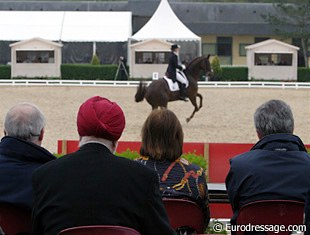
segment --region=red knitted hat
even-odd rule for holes
[[[95,96],[85,101],[80,107],[77,117],[77,124],[78,132],[80,136],[93,136],[110,140],[115,141],[120,138],[122,133],[125,126],[125,117],[123,112],[121,108],[116,103],[109,100],[105,98],[99,96]]]

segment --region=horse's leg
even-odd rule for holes
[[[199,93],[197,93],[196,96],[198,96],[200,99],[200,103],[198,109],[199,111],[202,106],[202,102],[203,98],[201,94]]]
[[[196,99],[196,95],[192,95],[194,96],[190,96],[189,98],[191,102],[194,107],[194,111],[192,112],[191,116],[186,119],[187,122],[189,122],[193,117],[196,111],[197,112],[199,109],[197,105]],[[201,96],[200,94],[199,98]]]

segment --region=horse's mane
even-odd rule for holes
[[[193,64],[196,64],[197,60],[203,59],[204,57],[205,56],[201,56],[199,57],[194,58],[196,59],[191,60],[187,66],[188,68],[193,66]]]

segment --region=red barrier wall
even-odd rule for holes
[[[244,144],[234,143],[236,144],[226,143],[184,143],[183,150],[184,154],[189,152],[194,153],[197,155],[201,155],[209,162],[207,172],[209,179],[209,183],[221,183],[225,182],[225,178],[229,170],[229,159],[237,155],[250,150],[253,144],[248,143]],[[211,218],[230,218],[232,215],[232,210],[230,204],[220,203],[211,203],[210,206]],[[78,149],[78,141],[74,140],[58,140],[58,154],[64,154],[73,152]],[[117,152],[122,152],[128,149],[139,152],[141,142],[131,141],[120,141],[117,148]],[[307,148],[310,149],[310,145],[306,145]]]
[[[209,178],[209,182],[216,183],[220,183],[225,182],[225,179],[230,167],[229,160],[231,158],[237,155],[250,150],[253,145],[254,144],[240,144],[220,143],[210,143],[209,146],[209,173],[208,171]]]
[[[250,150],[253,144],[249,143],[240,144],[240,143],[209,143],[185,142],[183,148],[183,153],[194,153],[197,155],[202,155],[207,161],[209,163],[207,173],[209,178],[209,182],[216,183],[221,183],[225,182],[225,178],[229,170],[229,159],[237,155]],[[58,140],[58,154],[64,154],[73,152],[78,149],[78,140]],[[141,142],[135,141],[119,141],[116,152],[122,152],[128,149],[139,152]],[[307,148],[310,148],[310,145],[306,145]]]

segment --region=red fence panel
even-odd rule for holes
[[[235,156],[244,152],[249,151],[253,144],[240,144],[234,143],[236,144],[226,143],[210,143],[209,146],[209,182],[216,183],[221,183],[225,182],[225,179],[230,167],[229,163],[229,159]]]

